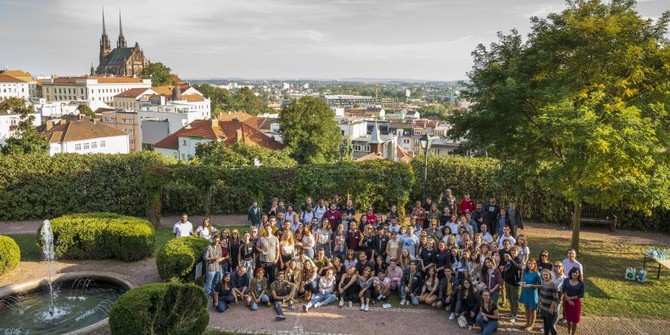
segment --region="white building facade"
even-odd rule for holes
[[[101,107],[108,108],[113,102],[115,96],[130,89],[139,88],[151,88],[151,80],[138,78],[126,77],[55,77],[57,78],[45,79],[42,83],[43,97],[48,101],[62,101],[75,100],[85,102],[91,109],[95,110]]]

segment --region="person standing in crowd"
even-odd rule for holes
[[[473,213],[476,207],[476,205],[474,201],[470,198],[470,193],[466,192],[464,195],[464,197],[459,204],[458,209],[460,214],[462,215],[466,215],[466,213]]]
[[[482,291],[482,301],[480,307],[479,312],[476,318],[476,323],[481,329],[481,333],[485,335],[490,335],[497,330],[498,324],[499,313],[498,308],[496,304],[491,297],[491,293],[487,290]]]
[[[563,297],[563,301],[564,317],[567,322],[568,334],[573,335],[576,333],[577,325],[580,321],[582,307],[581,300],[584,296],[585,292],[585,286],[582,280],[583,275],[578,267],[574,267],[569,270],[568,275],[563,284],[561,290]]]
[[[287,230],[283,232],[279,241],[279,250],[280,254],[279,261],[279,270],[285,270],[287,266],[289,261],[294,258],[295,254],[295,243],[293,234],[291,230]]]
[[[188,216],[186,213],[182,213],[180,217],[180,221],[174,224],[173,229],[173,234],[178,238],[183,237],[187,237],[193,235],[194,232],[192,223],[188,221]]]
[[[553,266],[551,261],[549,259],[549,251],[545,249],[540,252],[540,256],[538,260],[537,259],[538,269],[540,272],[545,269],[553,270]]]
[[[239,258],[238,263],[247,269],[247,273],[252,277],[254,276],[255,260],[255,243],[251,239],[251,234],[245,231],[238,255]]]
[[[276,277],[276,281],[272,282],[270,286],[270,290],[276,315],[275,319],[279,321],[285,320],[285,318],[282,307],[282,303],[287,303],[289,309],[293,309],[293,300],[296,286],[292,283],[285,280],[285,273],[281,270]]]
[[[438,203],[442,203],[443,208],[444,207],[449,207],[450,211],[452,214],[456,214],[456,199],[454,195],[453,197],[452,190],[450,189],[446,189],[445,192],[442,192],[438,201]]]
[[[552,281],[553,277],[552,271],[548,269],[541,270],[542,283],[539,289],[539,308],[543,322],[544,335],[556,335],[557,333],[555,326],[557,319],[557,314],[558,306],[560,303],[560,292],[556,284]]]
[[[511,223],[509,217],[507,216],[507,212],[505,209],[501,209],[499,213],[496,218],[496,223],[497,229],[495,232],[496,234],[501,235],[504,227],[510,227]]]
[[[517,238],[518,234],[518,229],[524,229],[522,213],[518,210],[516,206],[516,202],[513,201],[509,203],[509,207],[507,210],[507,215],[509,218],[512,231],[512,236]]]
[[[314,248],[317,250],[324,250],[326,257],[331,258],[332,243],[332,230],[329,219],[324,218],[321,223],[320,228],[316,229],[314,238],[316,243]]]
[[[553,282],[555,283],[559,291],[562,292],[562,288],[564,281],[567,277],[564,272],[562,263],[560,261],[556,261],[553,265],[554,278]],[[557,307],[557,311],[556,313],[558,317],[556,323],[560,320],[564,321],[564,318],[562,316],[562,303],[559,303]]]
[[[415,257],[416,251],[416,245],[419,241],[418,237],[414,235],[414,233],[412,228],[411,226],[405,229],[405,235],[401,236],[400,240],[402,244],[402,248],[408,250],[411,257]]]
[[[302,251],[311,259],[315,258],[314,257],[315,238],[312,234],[312,226],[309,224],[305,224],[302,229],[301,246]]]
[[[261,210],[258,206],[257,200],[256,202],[255,200],[249,208],[248,207],[247,216],[247,220],[250,227],[257,227],[260,231],[261,227],[261,218],[263,214]]]
[[[484,216],[483,210],[483,206],[480,202],[475,205],[475,210],[471,213],[472,217],[472,221],[473,219],[476,223],[476,226],[480,228],[483,223],[484,225],[484,221],[483,214]],[[481,232],[481,231],[482,230],[478,231]]]
[[[346,238],[347,240],[347,235],[345,231],[345,223],[340,223],[337,227],[335,231],[332,236],[333,254],[333,259],[338,258],[343,262],[346,254],[347,247]]]
[[[205,260],[207,264],[207,268],[204,285],[204,290],[208,296],[211,296],[217,281],[220,281],[220,263],[223,259],[221,252],[220,243],[220,239],[219,235],[214,235],[211,240],[211,245],[209,245],[205,253]]]
[[[400,215],[397,208],[397,205],[393,204],[390,209],[390,210],[387,215],[386,220],[387,223],[391,224],[392,220],[396,219],[395,220],[397,223],[400,219]]]
[[[502,247],[504,243],[504,241],[509,241],[511,246],[515,245],[516,243],[516,239],[512,236],[511,235],[511,230],[509,226],[504,226],[502,229],[502,234],[497,238],[498,245]]]
[[[510,318],[510,323],[515,323],[518,313],[519,283],[521,280],[522,265],[523,263],[519,257],[518,246],[511,247],[510,253],[505,253],[504,258],[505,258],[505,262],[503,274],[505,286],[506,297],[510,304],[511,313]]]
[[[487,258],[484,262],[484,266],[481,273],[481,279],[482,283],[486,289],[491,294],[491,298],[493,302],[497,304],[497,302],[500,296],[501,287],[504,283],[502,275],[497,266],[495,262],[492,258]]]
[[[329,207],[330,207],[328,211],[324,214],[324,219],[328,219],[332,229],[335,230],[341,222],[341,213],[338,209],[336,203],[331,203]]]
[[[275,197],[272,200],[267,213],[268,216],[278,216],[279,212],[279,199]]]
[[[211,241],[213,235],[217,233],[218,231],[211,223],[210,218],[206,216],[203,220],[202,225],[197,228],[195,232],[195,235],[208,240]]]
[[[268,224],[265,226],[257,245],[257,251],[259,255],[259,266],[265,270],[268,278],[268,282],[275,282],[275,273],[280,254],[279,247],[279,240],[272,233],[272,226]]]
[[[396,260],[400,257],[401,243],[398,237],[398,232],[394,230],[390,234],[391,236],[387,243],[385,252],[386,256],[386,262],[389,263],[391,259],[396,259]]]
[[[482,237],[482,241],[485,243],[490,244],[493,242],[493,237],[488,231],[488,226],[484,223],[483,222],[480,226],[480,233]]]
[[[386,232],[386,230],[383,225],[381,228],[377,229],[377,234],[374,235],[372,241],[373,246],[372,253],[372,258],[374,259],[378,256],[382,256],[383,260],[386,261],[386,256],[387,246],[389,242],[389,236]]]
[[[521,294],[519,300],[525,306],[526,320],[526,325],[524,329],[529,332],[532,328],[536,319],[536,313],[538,306],[538,289],[541,285],[542,281],[537,270],[537,262],[532,258],[527,261],[526,268],[523,274],[523,281]]]
[[[329,209],[325,206],[325,202],[324,199],[319,199],[317,203],[317,205],[314,209],[315,216],[317,217],[319,225],[321,223],[323,219],[325,214],[328,210]]]
[[[583,270],[584,272],[583,267],[581,263],[576,259],[577,255],[577,253],[575,249],[569,248],[566,253],[567,257],[567,258],[562,261],[564,272],[569,273],[573,268],[577,268],[579,271],[581,278],[580,276],[580,281],[583,281],[583,275],[584,277]]]
[[[344,209],[341,212],[342,217],[342,221],[345,225],[345,232],[348,232],[350,228],[350,222],[355,219],[356,210],[353,205],[353,200],[351,199],[347,199]]]
[[[491,197],[488,204],[483,207],[483,222],[488,226],[488,230],[493,234],[497,233],[497,224],[496,220],[500,212],[500,208],[496,201],[495,197]]]
[[[232,229],[231,236],[228,243],[229,247],[230,257],[230,271],[236,271],[239,265],[239,257],[241,242],[239,235],[239,231],[236,229]]]

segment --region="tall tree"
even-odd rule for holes
[[[499,34],[499,41],[487,48],[480,44],[474,52],[474,68],[469,74],[471,81],[464,95],[474,103],[470,111],[459,112],[450,118],[453,124],[450,136],[454,138],[464,137],[470,144],[484,149],[507,164],[539,178],[548,189],[561,194],[574,205],[572,245],[576,250],[579,246],[580,214],[582,204],[586,203],[608,208],[624,206],[649,212],[654,207],[670,207],[670,116],[670,50],[666,34],[670,14],[666,12],[655,22],[641,18],[635,9],[636,2],[632,0],[613,0],[606,4],[596,0],[569,0],[565,10],[542,19],[532,18],[532,29],[526,41],[515,31],[508,35]]]
[[[252,166],[257,163],[269,167],[291,167],[297,165],[296,161],[290,157],[288,150],[271,150],[260,147],[241,144],[236,144],[232,146],[227,146],[220,142],[211,142],[199,145],[196,149],[196,155],[200,164],[216,166]]]
[[[141,73],[141,77],[145,79],[151,79],[152,83],[152,86],[160,86],[177,84],[172,80],[171,73],[171,69],[163,64],[159,62],[155,63],[152,63],[145,67]]]
[[[0,102],[0,111],[4,113],[8,111],[19,115],[20,121],[15,125],[9,127],[16,134],[7,139],[4,146],[0,150],[3,154],[8,155],[41,154],[48,154],[49,146],[47,141],[37,130],[33,124],[35,119],[33,106],[26,106],[25,100],[21,98],[10,98]]]
[[[89,117],[92,118],[92,119],[97,117],[97,116],[89,106],[85,104],[80,104],[77,108],[77,109],[81,115],[84,115]]]
[[[339,157],[339,148],[342,138],[336,122],[334,113],[323,99],[307,96],[293,101],[280,112],[280,125],[284,143],[292,152],[292,157],[301,164],[308,163],[316,163],[335,162]]]

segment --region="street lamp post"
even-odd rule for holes
[[[428,158],[428,154],[431,145],[432,139],[428,134],[425,134],[419,138],[420,145],[424,152],[424,196],[427,196],[427,178]]]

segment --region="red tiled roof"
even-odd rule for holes
[[[181,95],[180,99],[189,102],[201,102],[205,100],[204,97],[196,94],[191,94],[193,95]]]
[[[249,125],[245,123],[233,120],[232,121],[212,120],[196,120],[185,127],[170,135],[155,144],[155,148],[160,148],[177,150],[179,146],[179,137],[194,137],[198,138],[223,141],[227,145],[232,145],[236,143],[241,143],[249,145],[254,145],[269,149],[276,150],[283,149],[284,145]]]
[[[133,88],[125,91],[115,96],[115,97],[124,98],[137,98],[143,95],[148,94],[152,94],[157,93],[153,90],[148,88]]]
[[[26,81],[24,81],[12,76],[3,74],[0,74],[0,82],[7,83],[23,83]]]

